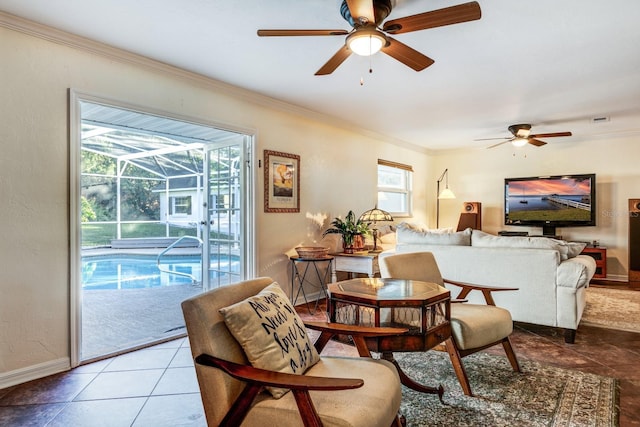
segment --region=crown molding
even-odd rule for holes
[[[403,140],[366,129],[344,120],[273,98],[196,73],[102,43],[7,13],[0,10],[0,26],[54,43],[100,56],[116,61],[145,68],[156,72],[160,72],[251,103],[289,113],[324,123],[411,150],[429,154],[431,150],[410,143]]]

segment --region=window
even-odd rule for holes
[[[192,211],[191,204],[191,196],[180,196],[176,197],[170,197],[170,215],[191,215]]]
[[[390,213],[395,217],[411,216],[412,206],[412,176],[413,170],[411,166],[379,159],[378,160],[378,207]]]

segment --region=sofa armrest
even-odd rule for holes
[[[589,283],[596,271],[596,264],[594,259],[587,255],[579,255],[577,256],[566,260],[560,263],[557,270],[557,286],[578,289],[584,287],[588,287]]]
[[[458,295],[454,298],[457,300],[464,300],[470,292],[476,290],[482,292],[486,302],[489,305],[496,305],[491,292],[504,291],[515,291],[519,289],[515,287],[497,287],[473,284],[469,283],[443,279],[444,283],[451,284],[462,288]]]

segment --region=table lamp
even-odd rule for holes
[[[377,208],[377,204],[374,208],[366,211],[359,217],[359,221],[373,224],[372,229],[373,232],[374,246],[373,250],[370,252],[380,252],[382,249],[378,250],[377,243],[377,237],[378,231],[377,226],[377,222],[388,221],[393,221],[393,217],[387,212],[383,210]]]

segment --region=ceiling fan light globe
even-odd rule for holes
[[[350,50],[354,53],[361,56],[370,56],[380,51],[387,41],[383,34],[377,30],[373,29],[359,29],[347,37],[346,43]]]
[[[521,147],[525,146],[528,142],[528,139],[524,138],[517,137],[512,140],[512,145],[515,147]]]

